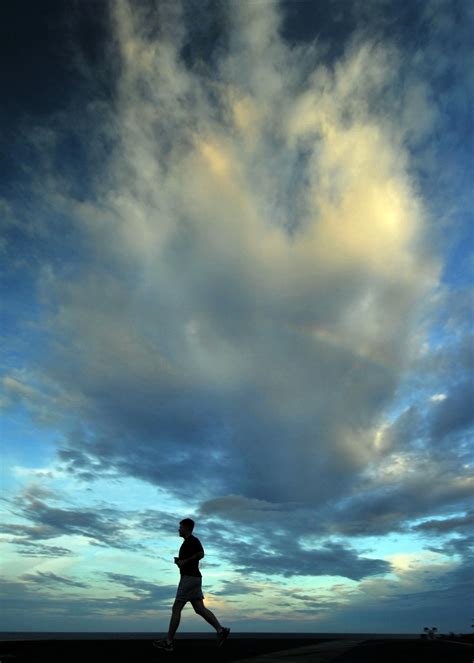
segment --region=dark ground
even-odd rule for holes
[[[88,663],[92,663],[97,660],[116,661],[167,661],[173,663],[207,661],[224,663],[252,657],[271,652],[313,644],[325,640],[305,639],[264,638],[256,639],[251,637],[235,639],[231,638],[218,650],[213,639],[176,639],[174,653],[163,652],[152,646],[152,638],[145,640],[92,640],[18,641],[0,642],[0,663],[15,662],[29,663],[44,662],[68,662],[72,659]]]
[[[235,661],[273,652],[322,643],[328,639],[280,638],[247,638],[229,639],[221,649],[217,649],[213,640],[205,639],[185,639],[176,641],[174,653],[161,652],[152,646],[151,639],[133,640],[75,640],[9,641],[0,642],[0,663],[17,662],[27,663],[60,662],[68,663],[73,660],[88,663],[99,661],[163,662],[176,663],[193,660],[215,663]],[[334,663],[455,663],[474,663],[474,645],[442,641],[427,641],[410,639],[380,640],[373,639],[361,643],[353,649],[333,659]],[[313,654],[307,657],[299,652],[298,659],[303,663],[318,663],[317,655]]]
[[[353,649],[333,659],[332,663],[457,663],[474,663],[474,645],[446,641],[400,640],[373,640],[364,641]]]

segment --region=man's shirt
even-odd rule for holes
[[[178,558],[181,560],[187,559],[199,552],[205,552],[198,538],[191,534],[183,542],[180,548]],[[202,577],[202,576],[199,570],[199,561],[197,558],[190,561],[181,567],[180,568],[180,574],[183,575],[198,577]]]

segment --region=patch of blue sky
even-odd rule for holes
[[[300,593],[307,594],[309,598],[322,601],[322,605],[325,599],[333,599],[336,595],[338,600],[342,597],[356,591],[360,581],[354,580],[346,577],[334,575],[326,575],[302,576],[296,575],[286,579],[276,575],[270,578],[274,584],[275,589],[283,589],[288,591],[288,598],[291,599],[293,593]]]
[[[46,336],[40,327],[40,306],[35,291],[34,281],[29,274],[23,274],[19,277],[13,273],[7,275],[0,290],[0,296],[2,303],[1,317],[2,335],[3,339],[8,340],[4,345],[1,362],[2,372],[24,365],[37,353],[39,347],[43,347]]]
[[[426,538],[421,535],[413,533],[397,533],[384,536],[362,537],[355,539],[351,539],[351,546],[363,557],[375,559],[389,559],[391,555],[404,554],[414,554],[423,552],[428,544]]]
[[[64,488],[70,487],[81,488],[80,506],[98,506],[122,509],[127,512],[154,511],[158,513],[179,514],[184,513],[183,517],[191,511],[191,505],[177,497],[169,494],[164,490],[139,479],[128,477],[120,477],[98,478],[92,481],[84,481],[70,476],[64,477]],[[177,533],[179,522],[177,519],[175,530],[170,530],[170,536],[174,536],[179,541]],[[128,495],[124,505],[124,494]]]
[[[466,218],[460,220],[457,233],[458,237],[445,259],[442,277],[443,283],[452,288],[461,288],[467,286],[472,285],[474,273],[474,238],[473,225],[474,219],[466,212]]]
[[[155,582],[162,585],[167,584],[172,584],[177,580],[178,572],[173,560],[174,556],[169,558],[169,564],[162,556],[162,551],[158,551],[155,556],[148,555],[131,551],[124,551],[108,548],[100,548],[89,545],[81,554],[81,558],[78,562],[78,568],[81,569],[85,566],[96,579],[97,584],[105,584],[106,573],[119,573],[125,575],[132,575],[146,581]]]
[[[456,518],[464,518],[467,514],[465,510],[453,510],[455,511],[450,510],[449,513],[444,516],[441,514],[436,516],[436,521],[447,521]],[[429,515],[415,519],[411,522],[411,526],[415,527],[419,525],[433,520],[433,516]]]
[[[29,470],[42,471],[47,472],[53,465],[56,454],[57,435],[51,432],[32,425],[29,417],[20,405],[8,418],[4,418],[2,425],[2,483],[5,489],[12,489],[18,486],[24,479]],[[26,470],[22,474],[21,470]]]

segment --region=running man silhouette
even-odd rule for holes
[[[192,519],[187,518],[179,522],[179,536],[184,539],[179,551],[179,556],[174,558],[175,563],[179,567],[181,576],[172,610],[167,638],[153,641],[153,646],[172,653],[174,637],[179,625],[182,610],[185,604],[190,601],[196,613],[205,619],[217,631],[217,647],[221,646],[230,633],[230,628],[222,627],[214,614],[204,606],[202,588],[202,576],[199,569],[199,560],[204,557],[204,550],[199,539],[192,534],[195,524]]]

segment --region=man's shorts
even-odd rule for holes
[[[177,589],[176,600],[184,602],[205,598],[202,592],[202,578],[198,577],[182,575]]]

